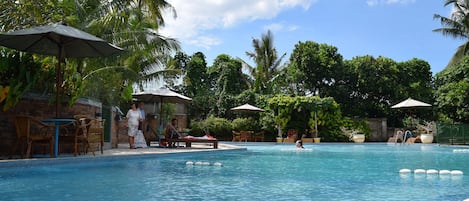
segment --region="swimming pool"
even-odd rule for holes
[[[463,148],[416,144],[412,145],[364,144],[320,144],[305,145],[305,150],[296,150],[293,145],[265,145],[259,144],[247,145],[247,151],[231,151],[200,153],[157,155],[149,157],[127,157],[98,160],[77,160],[72,163],[67,162],[11,167],[0,166],[0,200],[179,200],[463,200],[469,197],[469,180],[467,175],[455,175],[399,174],[399,170],[404,168],[415,169],[460,170],[469,175],[469,151]],[[185,165],[189,162],[207,162],[211,165]],[[216,162],[223,165],[215,166]]]

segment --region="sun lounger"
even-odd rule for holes
[[[214,149],[218,149],[218,140],[215,138],[207,139],[209,138],[197,137],[185,137],[181,139],[166,139],[167,143],[169,144],[174,143],[178,144],[179,142],[183,142],[185,143],[185,147],[192,147],[192,143],[203,143],[212,144],[212,145]]]
[[[212,139],[193,138],[183,138],[182,141],[183,139],[186,144],[186,147],[191,147],[192,143],[205,143],[212,144],[214,149],[218,149],[218,140],[214,138]]]

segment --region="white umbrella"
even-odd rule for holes
[[[392,106],[391,108],[405,108],[422,107],[431,107],[432,105],[417,100],[411,99],[413,98],[409,98],[397,104]]]
[[[193,100],[190,98],[175,92],[168,89],[158,89],[156,90],[152,90],[140,92],[138,92],[131,95],[135,98],[136,98],[141,101],[146,102],[158,102],[163,103],[161,102],[178,103],[187,103]]]
[[[251,105],[249,104],[246,104],[236,107],[229,109],[233,111],[252,112],[262,112],[266,111],[262,109]]]

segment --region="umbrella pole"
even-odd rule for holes
[[[60,117],[59,116],[59,102],[61,85],[60,87],[61,79],[61,64],[62,52],[62,48],[59,44],[60,48],[59,54],[57,60],[58,58],[58,63],[56,71],[56,106],[56,118]]]

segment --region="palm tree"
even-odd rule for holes
[[[254,86],[254,90],[265,94],[269,94],[273,92],[272,81],[278,73],[282,65],[282,59],[286,56],[286,52],[280,57],[278,57],[276,48],[274,46],[273,36],[271,31],[269,30],[266,34],[262,34],[261,39],[253,39],[252,44],[254,48],[254,52],[246,52],[247,56],[254,60],[256,67],[253,67],[243,61],[244,66],[248,68],[249,71],[255,80]]]
[[[126,52],[120,55],[120,59],[113,63],[114,67],[108,68],[98,69],[98,71],[117,72],[124,74],[122,82],[123,87],[137,84],[141,88],[146,83],[150,83],[167,75],[173,75],[181,72],[179,70],[171,69],[165,69],[164,67],[171,53],[177,51],[180,47],[179,43],[174,39],[162,36],[157,31],[159,27],[164,26],[164,20],[162,16],[162,10],[169,9],[175,14],[174,8],[170,4],[163,0],[125,0],[101,1],[95,6],[91,6],[96,0],[84,0],[77,4],[77,11],[81,11],[81,15],[77,12],[76,16],[82,16],[82,26],[88,28],[90,32],[102,33],[102,37],[124,48]],[[91,69],[90,73],[96,74],[97,70]]]
[[[438,14],[434,14],[434,19],[439,20],[443,27],[443,28],[434,29],[433,31],[441,33],[445,36],[449,36],[456,39],[460,39],[467,40],[462,45],[458,47],[455,53],[449,62],[446,68],[450,67],[459,62],[465,55],[469,54],[469,14],[468,16],[469,8],[469,0],[446,0],[444,6],[453,5],[453,9],[450,17],[445,17]]]

